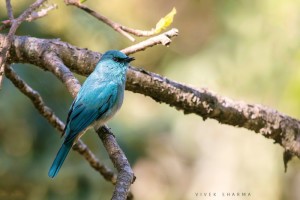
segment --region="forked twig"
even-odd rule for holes
[[[140,37],[147,37],[152,36],[156,34],[155,29],[149,30],[151,31],[144,30],[140,30],[127,27],[122,25],[118,23],[113,21],[106,17],[93,10],[85,5],[81,4],[78,0],[65,0],[65,3],[68,5],[72,5],[77,7],[83,10],[96,18],[109,26],[121,34],[126,37],[130,40],[134,42],[135,40],[135,38],[130,35],[132,35]]]
[[[12,6],[11,8],[10,0],[6,0],[6,4],[7,6],[9,19],[12,21],[12,24],[8,34],[5,41],[3,42],[2,49],[0,53],[0,86],[1,88],[3,77],[4,72],[5,74],[5,69],[7,65],[6,61],[9,54],[9,50],[11,46],[12,40],[13,42],[13,37],[17,29],[20,25],[32,12],[43,4],[46,0],[38,0],[34,3],[21,14],[17,19],[13,19]]]
[[[133,45],[122,50],[121,51],[126,54],[128,55],[131,54],[141,51],[145,50],[147,48],[160,44],[167,46],[172,42],[171,38],[177,36],[178,36],[178,30],[174,28],[161,34],[150,38],[139,43]]]

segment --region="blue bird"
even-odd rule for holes
[[[84,133],[88,128],[93,127],[98,128],[102,126],[118,111],[122,104],[123,100],[126,78],[126,73],[128,65],[135,58],[126,56],[124,53],[116,50],[110,50],[103,54],[95,69],[85,81],[73,102],[70,108],[68,115],[64,132],[64,141],[56,156],[56,157],[47,175],[52,178],[56,176],[60,169],[67,155],[71,148]]]

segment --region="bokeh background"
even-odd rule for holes
[[[125,1],[115,0],[106,1],[96,0],[87,0],[86,4],[109,18],[129,27],[148,30],[155,26],[156,22],[174,7],[178,10],[172,27],[179,28],[180,34],[169,47],[157,46],[135,54],[134,65],[197,88],[205,88],[236,100],[266,105],[296,118],[300,117],[300,0],[294,0],[169,0],[163,1],[129,0]],[[137,179],[132,188],[135,199],[142,200],[246,199],[257,200],[300,200],[300,160],[295,158],[289,164],[288,172],[284,173],[282,158],[283,149],[272,141],[250,131],[221,124],[211,119],[203,121],[201,117],[194,115],[186,115],[164,104],[157,103],[148,97],[126,91],[123,107],[118,114],[109,124],[133,167]],[[56,179],[48,179],[47,172],[61,143],[59,135],[36,111],[29,100],[18,91],[6,78],[0,96],[0,199],[62,199],[66,200],[87,199],[110,199],[113,187],[88,165],[79,154],[71,152]],[[17,34],[45,38],[59,38],[76,46],[102,52],[111,49],[122,49],[132,44],[129,40],[77,8],[65,5],[61,0],[47,1],[58,4],[58,9],[50,12],[48,16],[33,22],[22,24]],[[39,91],[45,101],[61,119],[65,120],[72,99],[62,84],[51,74],[30,65],[15,64],[14,69],[34,88]],[[104,162],[112,168],[110,161],[97,136],[92,130],[82,138],[93,152]],[[15,17],[34,1],[24,1],[12,0]],[[0,1],[0,20],[7,19],[4,1]],[[250,197],[232,197],[232,193],[243,193],[251,193]],[[217,193],[217,197],[204,197],[204,193]],[[81,82],[85,77],[78,76]]]

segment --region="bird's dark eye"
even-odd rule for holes
[[[121,62],[123,60],[117,57],[113,57],[113,60],[117,62]]]

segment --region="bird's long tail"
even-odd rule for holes
[[[56,176],[65,160],[71,148],[73,143],[63,143],[56,156],[52,164],[52,165],[49,170],[48,175],[49,177],[54,178]]]

